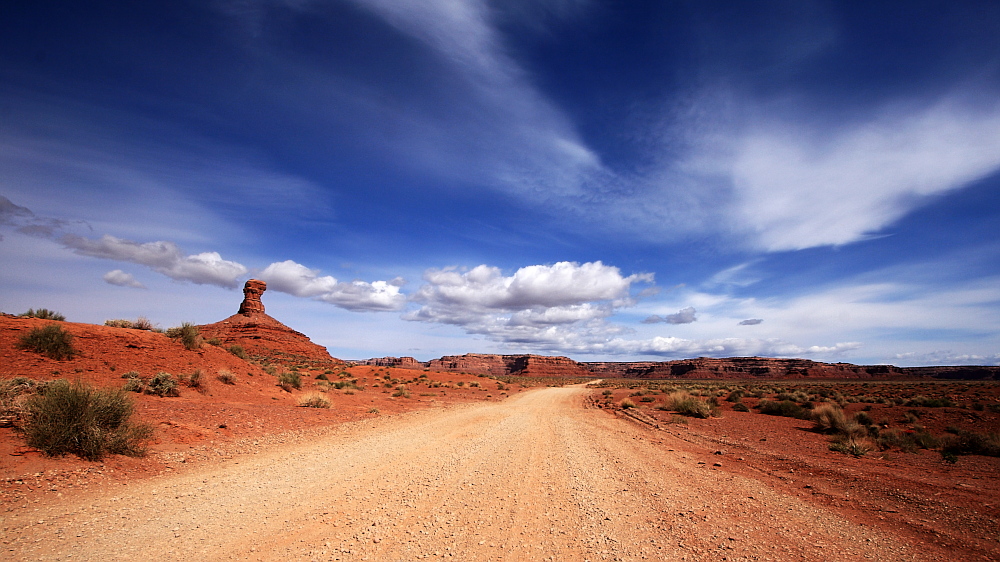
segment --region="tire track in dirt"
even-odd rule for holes
[[[151,479],[101,493],[74,497],[34,511],[19,509],[2,518],[4,558],[23,560],[129,560],[153,558],[171,560],[410,560],[432,558],[478,560],[933,560],[946,555],[896,541],[891,531],[851,523],[836,514],[774,490],[753,479],[729,474],[680,452],[649,443],[650,430],[583,406],[586,388],[546,388],[523,393],[499,403],[471,404],[348,425],[313,443],[286,446],[212,467],[194,467],[190,472]]]

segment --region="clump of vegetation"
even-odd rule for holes
[[[324,394],[317,392],[311,392],[302,396],[298,401],[298,405],[302,407],[321,408],[331,408],[331,402]]]
[[[230,353],[244,360],[248,360],[249,358],[246,352],[242,346],[237,344],[233,344],[227,348]]]
[[[190,388],[192,388],[202,393],[207,392],[207,386],[203,371],[201,369],[197,369],[185,377],[181,377],[183,383]]]
[[[757,407],[762,414],[796,418],[799,419],[810,419],[810,412],[795,402],[790,400],[777,401],[767,400],[761,400]]]
[[[199,332],[198,326],[185,322],[179,327],[170,328],[166,331],[166,335],[171,338],[180,340],[186,349],[191,350],[195,350],[200,349],[203,343],[203,339]]]
[[[21,337],[19,344],[20,348],[42,354],[52,359],[59,360],[71,359],[77,352],[72,345],[73,336],[57,324],[49,324],[45,326],[34,328],[27,334]]]
[[[20,418],[23,410],[22,403],[22,398],[34,391],[38,385],[37,381],[24,377],[16,377],[9,379],[0,379],[0,426],[7,426],[12,425],[16,420]]]
[[[104,324],[105,326],[121,328],[143,330],[150,331],[154,330],[154,326],[148,318],[140,316],[137,320],[133,321],[125,319],[112,319],[106,320]]]
[[[842,409],[834,403],[827,403],[819,406],[814,409],[811,414],[815,429],[827,433],[846,432],[848,421]]]
[[[1000,434],[992,432],[986,433],[978,433],[959,429],[957,435],[945,436],[941,451],[943,455],[965,455],[972,454],[996,457],[1000,457]]]
[[[298,372],[292,371],[283,371],[278,377],[278,386],[289,393],[292,389],[301,389],[301,376]]]
[[[147,384],[144,390],[145,394],[157,395],[163,397],[174,397],[179,396],[176,379],[169,373],[160,371]]]
[[[410,398],[410,393],[405,384],[401,384],[396,387],[395,393],[394,391],[391,396],[395,397]]]
[[[635,402],[628,398],[626,398],[621,401],[620,405],[622,409],[628,409],[635,408],[636,406]]]
[[[65,321],[65,316],[57,312],[42,308],[36,310],[29,308],[27,311],[19,315],[19,317],[30,318],[34,318],[57,321]]]
[[[235,375],[231,372],[224,369],[220,369],[217,375],[217,380],[225,384],[230,385],[235,385],[237,381]]]
[[[154,431],[150,425],[132,423],[133,404],[124,390],[111,388],[96,390],[81,382],[71,384],[64,380],[57,380],[47,385],[43,392],[32,396],[25,402],[25,418],[22,429],[27,444],[40,450],[48,456],[59,456],[72,453],[89,460],[99,460],[107,454],[120,454],[139,457],[145,453],[145,446]]]
[[[862,456],[875,449],[875,445],[872,440],[866,437],[857,437],[845,436],[844,438],[835,440],[830,446],[830,450],[852,455],[856,457]]]
[[[693,396],[685,391],[677,391],[669,394],[664,405],[668,409],[676,412],[681,415],[700,418],[707,418],[713,415],[713,406],[697,397]]]

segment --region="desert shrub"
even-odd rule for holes
[[[57,312],[42,308],[36,310],[29,308],[28,311],[19,315],[21,317],[36,318],[57,321],[65,321],[65,316]]]
[[[143,316],[139,316],[132,324],[133,329],[145,330],[149,331],[154,330],[154,325],[147,317]]]
[[[246,360],[250,359],[242,346],[237,344],[233,344],[227,348],[230,353],[242,359]]]
[[[996,457],[1000,457],[1000,434],[992,432],[988,433],[978,433],[960,429],[958,434],[945,436],[941,448],[942,454],[961,455],[971,454]]]
[[[356,383],[356,380],[352,379],[353,380],[345,380],[334,382],[333,386],[338,389],[349,389],[360,390]]]
[[[870,426],[875,425],[872,419],[868,413],[864,411],[859,411],[854,416],[854,420],[861,425]]]
[[[104,325],[109,327],[124,328],[132,328],[132,321],[125,319],[109,319],[104,322]]]
[[[71,359],[77,353],[72,344],[73,336],[57,324],[49,324],[45,326],[34,328],[27,334],[21,337],[19,344],[20,348],[42,354],[52,359],[59,360]]]
[[[328,381],[329,379],[326,373],[322,373],[316,376],[316,378],[317,380],[321,380]]]
[[[395,392],[391,393],[393,397],[399,397],[408,398],[410,397],[410,393],[405,385],[400,384],[396,388]]]
[[[168,329],[166,333],[168,337],[180,340],[186,349],[191,350],[196,350],[201,348],[203,340],[199,332],[199,327],[185,321],[181,326]]]
[[[184,378],[184,383],[189,387],[203,392],[207,390],[205,383],[205,379],[203,371],[201,369],[197,369]]]
[[[743,397],[745,393],[742,389],[737,389],[730,392],[727,396],[725,400],[729,402],[736,403],[741,402]]]
[[[6,420],[10,425],[17,419],[21,417],[23,407],[22,402],[23,396],[29,394],[35,390],[37,384],[34,380],[23,377],[15,377],[10,379],[0,379],[0,420]]]
[[[151,437],[153,429],[147,424],[132,424],[133,404],[124,390],[110,388],[97,390],[81,382],[71,384],[64,380],[57,380],[49,384],[43,393],[30,397],[25,403],[25,419],[22,430],[27,444],[40,450],[48,456],[59,456],[72,453],[89,460],[100,460],[105,454],[118,454],[137,456],[144,454],[146,441]]]
[[[220,347],[222,346],[222,342],[219,338],[215,337],[205,339],[205,343],[209,343],[208,344],[213,346]]]
[[[850,437],[846,436],[843,438],[835,441],[829,446],[830,450],[852,455],[856,457],[862,456],[876,448],[875,443],[870,439],[866,437]]]
[[[283,371],[278,377],[278,386],[289,392],[293,389],[301,389],[301,376],[298,372],[292,371]]]
[[[172,397],[179,396],[176,379],[169,373],[160,371],[148,382],[144,391],[147,394],[157,395],[163,397],[170,396]]]
[[[801,419],[810,419],[810,412],[796,403],[790,400],[779,401],[765,400],[761,400],[757,407],[762,414],[796,418]]]
[[[950,400],[946,398],[929,398],[922,395],[918,395],[905,402],[905,406],[916,407],[953,407],[955,404]]]
[[[380,413],[379,412],[378,408],[373,407],[368,410],[368,413],[376,414]]]
[[[737,402],[732,406],[733,411],[742,412],[748,412],[751,410],[750,409],[747,405],[742,402]]]
[[[627,409],[634,408],[637,406],[636,405],[631,399],[627,398],[621,401],[620,405],[622,409]]]
[[[331,408],[331,402],[324,394],[317,392],[311,392],[302,396],[298,401],[298,405],[302,407],[321,408]]]
[[[129,377],[126,381],[122,388],[123,391],[140,393],[144,392],[146,387],[144,381],[137,376],[135,377]]]
[[[216,378],[221,382],[228,385],[236,385],[237,380],[234,374],[227,370],[221,369],[218,373]]]
[[[712,406],[706,402],[692,395],[685,391],[677,391],[668,395],[665,405],[670,410],[675,411],[682,415],[701,418],[709,418],[712,414]]]
[[[825,403],[815,408],[812,412],[812,419],[816,430],[828,433],[844,432],[848,422],[843,410],[837,405],[830,403]]]

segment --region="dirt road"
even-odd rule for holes
[[[2,560],[409,560],[441,557],[462,560],[936,560],[935,553],[897,540],[891,530],[852,523],[825,509],[779,493],[755,480],[728,473],[709,456],[671,448],[669,438],[600,410],[584,408],[585,388],[547,388],[522,393],[499,403],[471,404],[345,425],[317,442],[289,446],[85,495],[71,496],[54,505],[23,506],[2,516]]]

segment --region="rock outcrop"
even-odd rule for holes
[[[362,365],[384,367],[390,367],[420,370],[425,368],[426,364],[418,361],[412,357],[384,357],[380,358],[374,358],[361,361],[353,361],[352,363],[358,365]]]
[[[266,288],[266,282],[252,279],[246,282],[244,289],[244,299],[235,315],[216,323],[199,326],[200,332],[206,339],[217,338],[226,346],[236,344],[242,346],[251,357],[265,358],[271,362],[286,364],[310,363],[314,364],[341,363],[341,361],[330,356],[325,348],[314,343],[305,335],[288,327],[265,313],[261,297]]]
[[[459,356],[445,356],[439,359],[431,360],[427,365],[432,371],[446,371],[497,376],[515,375],[520,376],[551,377],[583,377],[596,376],[578,363],[566,357],[531,355],[466,354]]]

